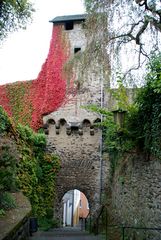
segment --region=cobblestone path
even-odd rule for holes
[[[81,231],[80,228],[72,228],[64,227],[66,228],[51,229],[50,231],[44,232],[40,232],[34,233],[32,237],[30,237],[30,240],[101,240],[103,239],[99,236],[90,235],[90,234],[84,231]]]

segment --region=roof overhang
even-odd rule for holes
[[[67,22],[72,21],[78,22],[85,21],[87,17],[87,14],[81,14],[77,15],[70,15],[62,16],[58,16],[48,22],[57,23],[63,23]]]

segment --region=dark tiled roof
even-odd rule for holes
[[[87,15],[88,14],[82,14],[78,15],[74,15],[60,16],[53,18],[55,19],[50,20],[50,22],[57,23],[59,23],[69,21],[84,21],[86,19]]]

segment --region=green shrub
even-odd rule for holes
[[[35,133],[33,130],[26,126],[18,125],[17,128],[18,132],[21,142],[19,150],[21,151],[22,158],[18,165],[17,174],[17,180],[19,187],[30,200],[32,207],[33,215],[39,217],[47,217],[49,209],[53,209],[53,201],[55,193],[54,188],[55,190],[55,179],[56,173],[59,168],[59,161],[58,157],[53,154],[48,154],[45,152],[46,144],[46,136],[41,133]]]
[[[50,217],[46,216],[44,217],[40,217],[38,220],[38,225],[40,230],[47,231],[51,228],[59,226],[58,225],[58,223],[52,218],[54,217]]]
[[[34,148],[38,147],[42,147],[43,149],[43,151],[46,146],[46,137],[44,133],[37,133],[33,131],[30,127],[21,125],[22,124],[18,124],[17,127],[17,129],[20,139],[29,144],[31,148],[33,146]]]
[[[7,114],[6,113],[3,109],[1,105],[0,108],[0,134],[1,134],[9,130],[11,124]]]
[[[139,91],[135,101],[135,110],[129,115],[128,124],[129,132],[133,133],[133,139],[135,139],[136,145],[139,146],[148,153],[153,155],[161,159],[161,53],[157,56],[152,56],[151,60],[148,66],[148,72],[146,76],[146,83],[144,87]]]
[[[147,67],[147,74],[145,80],[145,84],[142,88],[137,90],[137,92],[134,104],[128,106],[125,91],[123,85],[121,84],[118,90],[114,95],[114,96],[118,103],[118,107],[122,107],[124,111],[125,105],[127,111],[125,119],[124,126],[120,128],[121,127],[114,123],[113,117],[108,111],[102,110],[94,110],[104,115],[104,119],[102,123],[104,131],[104,135],[105,149],[106,150],[114,155],[117,153],[123,153],[132,149],[136,148],[146,152],[147,154],[151,154],[156,157],[161,159],[161,52],[160,54],[152,56],[150,61]],[[117,161],[113,161],[113,167],[114,169]],[[116,160],[116,157],[112,158]]]
[[[0,191],[14,191],[17,189],[16,182],[16,165],[17,161],[16,154],[16,149],[13,153],[14,147],[11,141],[3,141],[1,145],[0,146]],[[4,145],[5,144],[7,145]]]
[[[4,216],[5,214],[5,210],[4,209],[0,209],[0,217]]]
[[[16,207],[16,203],[15,198],[11,195],[12,194],[8,192],[4,192],[0,194],[0,207],[2,211],[2,209],[4,210],[8,210]]]
[[[42,133],[36,133],[31,129],[27,126],[23,126],[19,124],[15,127],[12,126],[10,121],[7,115],[0,106],[0,134],[3,135],[0,139],[0,217],[4,214],[5,210],[15,207],[15,202],[12,196],[9,192],[16,191],[18,187],[30,200],[32,207],[33,216],[34,215],[41,218],[44,217],[47,219],[52,219],[53,215],[49,217],[49,211],[53,213],[53,202],[55,194],[55,177],[60,165],[58,157],[53,154],[46,153],[46,136]]]

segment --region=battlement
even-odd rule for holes
[[[81,121],[73,122],[67,121],[63,118],[64,119],[59,119],[58,121],[54,121],[56,120],[50,118],[50,119],[47,120],[45,124],[44,122],[43,128],[46,135],[49,135],[50,133],[51,128],[55,130],[55,134],[58,135],[61,133],[61,129],[65,129],[67,135],[71,135],[72,133],[80,135],[83,135],[84,131],[88,131],[91,136],[93,136],[95,133],[95,129],[96,131],[99,127],[99,122],[100,124],[101,120],[100,118],[96,118],[95,120],[91,121],[87,119],[84,119],[84,120],[80,122]]]

